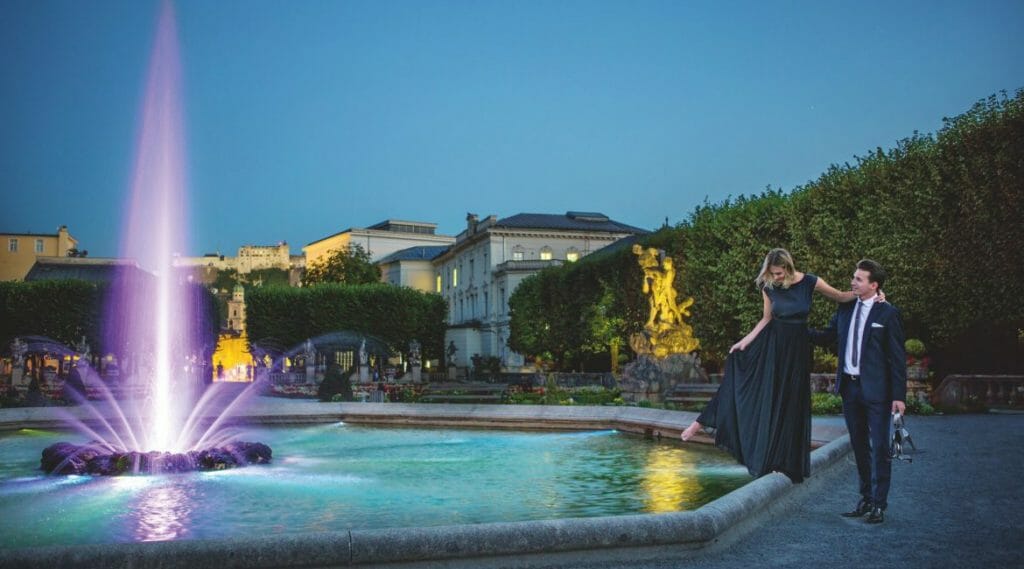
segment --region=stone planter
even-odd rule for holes
[[[915,381],[925,381],[928,377],[928,367],[918,364],[907,365],[907,379]]]
[[[915,399],[921,402],[930,403],[931,401],[932,388],[926,381],[913,380],[908,378],[907,385],[907,400]]]

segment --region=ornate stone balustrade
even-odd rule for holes
[[[950,375],[943,380],[936,392],[936,402],[943,406],[951,407],[981,405],[991,408],[1005,408],[1019,409],[1024,399],[1024,375]]]
[[[275,385],[295,384],[300,383],[305,383],[307,378],[307,374],[303,372],[296,372],[292,371],[286,372],[278,372],[276,371],[269,374],[270,382]]]

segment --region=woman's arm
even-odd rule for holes
[[[771,310],[771,303],[766,293],[762,289],[763,303],[763,313],[762,317],[752,330],[742,339],[730,348],[730,353],[737,350],[743,350],[757,337],[760,332],[772,319]]]
[[[857,297],[855,293],[851,291],[845,291],[841,292],[836,289],[827,283],[824,279],[819,277],[815,284],[815,290],[824,296],[838,303],[843,303],[850,302],[856,299]]]

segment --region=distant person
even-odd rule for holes
[[[873,524],[883,523],[891,477],[891,463],[889,453],[890,422],[894,414],[905,414],[906,372],[905,337],[899,310],[890,304],[876,302],[876,294],[886,279],[886,272],[877,262],[865,259],[857,264],[851,282],[852,292],[857,295],[857,302],[840,305],[825,330],[812,331],[812,341],[817,344],[830,345],[838,341],[838,352],[841,362],[837,371],[836,390],[843,398],[843,411],[857,467],[861,499],[853,510],[842,514],[845,518],[867,516],[866,521]]]
[[[687,441],[703,426],[716,428],[715,444],[728,451],[756,477],[775,471],[785,474],[794,482],[799,483],[810,474],[811,411],[810,406],[810,345],[807,323],[814,291],[836,302],[852,302],[857,296],[852,292],[839,292],[822,279],[812,274],[797,271],[791,254],[784,249],[772,249],[766,256],[755,281],[763,297],[763,316],[751,331],[731,348],[725,364],[725,375],[718,391],[697,419],[680,436]]]

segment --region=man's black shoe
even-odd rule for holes
[[[872,503],[862,498],[858,503],[854,510],[840,514],[844,517],[852,518],[856,517],[860,517],[871,512],[873,507]]]
[[[866,519],[866,522],[872,524],[881,524],[884,520],[884,510],[880,507],[872,507],[872,508]]]

